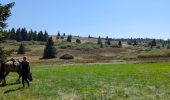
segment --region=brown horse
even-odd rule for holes
[[[0,83],[3,79],[4,80],[3,84],[6,84],[6,80],[5,79],[7,75],[11,72],[15,72],[18,73],[19,76],[17,81],[15,82],[20,83],[21,73],[22,75],[21,71],[22,69],[21,62],[18,60],[16,60],[12,58],[13,59],[9,59],[11,60],[5,62],[1,65],[1,69],[4,69],[0,71],[2,72],[0,73],[4,73],[1,75],[1,79]],[[32,74],[31,73],[28,75],[28,78],[31,82],[32,80]]]

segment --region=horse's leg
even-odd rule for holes
[[[7,72],[4,74],[4,78],[5,77],[11,72]]]
[[[5,76],[2,80],[2,86],[5,86],[6,84]]]
[[[17,72],[19,76],[17,81],[15,82],[20,83],[21,83],[20,80],[21,76],[21,72],[17,71],[19,72]]]

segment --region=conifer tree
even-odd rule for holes
[[[60,37],[60,32],[58,32],[57,36]]]
[[[44,37],[43,41],[47,41],[48,39],[48,34],[46,30],[44,33]]]
[[[120,40],[118,43],[119,48],[123,47],[122,46],[122,42]]]
[[[15,40],[16,38],[16,33],[14,28],[12,28],[10,32],[10,39],[11,39]]]
[[[20,54],[25,54],[25,48],[23,44],[21,43],[20,45],[17,53]]]
[[[65,36],[65,33],[63,33],[63,36]]]
[[[40,31],[37,36],[37,41],[43,41],[44,38],[43,33],[44,32]]]
[[[0,43],[4,42],[8,37],[9,34],[5,33],[7,32],[3,32],[3,29],[6,28],[7,24],[6,21],[11,14],[10,10],[14,5],[14,3],[10,3],[5,5],[2,5],[0,1]],[[11,51],[8,51],[4,50],[2,46],[0,44],[0,63],[1,63],[10,55]]]
[[[99,35],[97,42],[97,44],[101,44],[102,42],[101,38],[100,37]]]
[[[72,40],[72,36],[70,34],[67,38],[67,42],[71,42]]]
[[[18,30],[17,28],[16,35],[16,39],[18,42],[22,41],[21,31],[20,27]]]
[[[57,53],[56,50],[55,46],[54,48],[54,43],[52,39],[52,37],[50,37],[47,42],[46,47],[45,46],[43,57],[44,59],[48,59],[55,58]]]

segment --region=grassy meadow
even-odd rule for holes
[[[0,100],[58,100],[138,100],[170,100],[170,62],[164,63],[156,63],[134,64],[97,64],[75,65],[53,66],[32,66],[33,80],[30,87],[22,88],[22,84],[13,84],[16,80],[18,76],[14,73],[12,73],[7,77],[7,81],[8,85],[0,88]]]

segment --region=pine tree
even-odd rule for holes
[[[21,43],[20,45],[17,53],[20,54],[25,54],[25,48],[23,44]]]
[[[135,46],[137,45],[137,41],[136,40],[132,41],[134,42],[133,45],[134,46]]]
[[[54,43],[52,39],[52,37],[50,37],[47,42],[46,47],[45,46],[43,57],[44,59],[48,59],[55,58],[57,53],[56,50],[55,46],[54,48]]]
[[[120,40],[118,43],[119,48],[123,47],[122,46],[122,42]]]
[[[63,36],[65,36],[65,33],[63,33]]]
[[[62,41],[63,43],[64,36],[61,36]]]
[[[20,27],[18,30],[17,28],[16,35],[16,39],[18,42],[22,41],[21,31]]]
[[[40,31],[37,36],[37,41],[43,41],[44,36],[42,31]]]
[[[22,28],[21,31],[21,41],[27,41],[28,40],[28,36],[26,28]]]
[[[100,46],[100,48],[103,48],[103,43],[101,43]]]
[[[101,44],[102,42],[102,41],[100,37],[99,35],[98,39],[97,44]]]
[[[33,34],[33,40],[36,41],[37,41],[37,31],[34,31]]]
[[[156,46],[156,40],[154,38],[151,42],[151,46]]]
[[[57,36],[60,37],[60,32],[58,32]]]
[[[32,28],[28,33],[28,41],[32,41],[33,39],[33,33],[34,35]]]
[[[72,36],[70,34],[67,38],[67,42],[71,42],[72,40]]]
[[[105,40],[107,41],[105,43],[109,45],[111,45],[111,41],[107,35]]]
[[[44,33],[44,39],[42,40],[47,41],[48,39],[48,32],[46,30]]]
[[[16,40],[16,33],[14,28],[12,28],[10,32],[10,39],[15,40]]]
[[[6,28],[7,24],[6,21],[11,14],[10,10],[14,5],[14,3],[10,3],[6,5],[2,5],[0,2],[0,43],[4,42],[8,37],[9,34],[5,33],[7,32],[3,32],[3,29]],[[1,63],[10,55],[11,51],[7,51],[3,49],[4,48],[0,46],[0,63]]]

